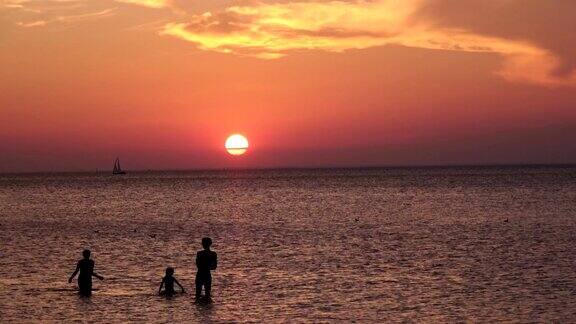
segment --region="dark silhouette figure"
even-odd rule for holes
[[[78,282],[79,293],[84,296],[90,296],[92,292],[92,278],[93,276],[103,281],[103,277],[94,272],[94,261],[90,259],[91,251],[87,249],[83,251],[83,259],[79,260],[75,270],[68,280],[70,284],[79,271]]]
[[[202,239],[202,245],[204,249],[198,252],[196,260],[197,272],[195,281],[196,291],[196,298],[201,298],[202,287],[204,287],[205,293],[205,297],[208,301],[211,297],[211,283],[212,279],[210,271],[217,269],[217,253],[209,249],[212,244],[211,238],[206,237]]]
[[[174,268],[170,267],[169,266],[166,270],[165,275],[162,279],[158,292],[161,295],[169,296],[173,296],[176,293],[174,289],[174,283],[175,283],[181,288],[181,292],[185,294],[185,290],[183,287],[173,275],[174,275]],[[164,285],[164,291],[161,290]]]

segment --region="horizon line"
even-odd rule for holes
[[[128,173],[165,172],[186,172],[243,171],[270,171],[293,170],[336,170],[389,169],[413,169],[436,168],[486,168],[509,167],[576,167],[576,163],[490,163],[486,164],[434,164],[394,165],[336,166],[290,166],[268,167],[230,167],[208,168],[177,168],[155,169],[128,169],[122,170]],[[69,170],[53,171],[55,170],[0,172],[0,175],[49,174],[100,173],[105,174],[110,173],[112,176],[112,171],[105,169],[95,169],[93,170],[79,170],[75,171]]]

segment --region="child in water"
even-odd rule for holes
[[[79,293],[84,296],[90,296],[92,291],[92,278],[93,276],[101,280],[105,279],[103,277],[94,272],[94,261],[90,259],[91,251],[87,249],[83,251],[83,258],[77,262],[77,266],[75,270],[68,280],[70,284],[79,271],[78,282]]]
[[[212,244],[211,238],[206,237],[202,239],[202,245],[204,249],[198,252],[196,260],[197,271],[195,283],[196,287],[196,298],[200,298],[201,296],[202,287],[204,286],[205,292],[205,298],[210,301],[211,295],[211,282],[212,280],[210,271],[217,269],[217,253],[209,249]]]
[[[170,267],[169,267],[167,268],[165,274],[166,272],[165,278],[164,276],[160,285],[158,293],[161,295],[171,296],[175,294],[174,285],[175,282],[181,289],[182,293],[186,293],[183,287],[182,286],[173,275],[174,275],[174,268]],[[164,285],[164,291],[161,290]]]

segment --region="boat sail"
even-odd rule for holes
[[[115,175],[119,175],[126,174],[126,172],[121,169],[119,158],[117,157],[114,164],[113,174]]]

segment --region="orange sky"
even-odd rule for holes
[[[89,170],[110,168],[117,154],[127,169],[254,167],[357,166],[526,163],[576,163],[576,0],[374,0],[370,1],[80,0],[0,0],[0,172],[24,171]],[[223,147],[226,136],[237,131],[250,138],[250,153],[236,159],[227,155]]]

